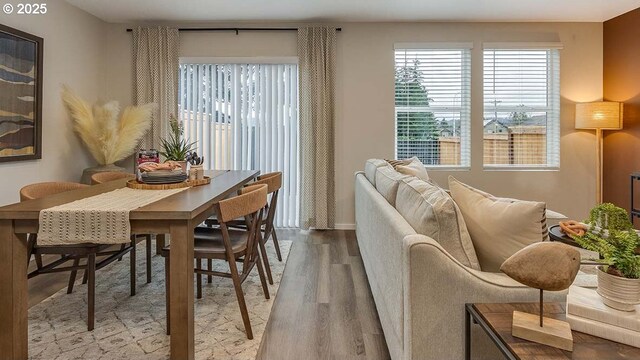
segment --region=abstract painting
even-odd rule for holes
[[[6,26],[0,25],[0,162],[37,159],[41,159],[42,81],[42,61],[43,39]]]

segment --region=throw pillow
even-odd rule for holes
[[[430,178],[424,165],[417,157],[413,157],[408,164],[404,165],[398,165],[394,168],[399,172],[406,175],[414,176],[424,181],[429,181]]]
[[[382,159],[369,159],[365,164],[365,170],[364,168],[365,177],[368,179],[371,184],[375,186],[375,174],[377,170],[377,168],[384,166],[391,166],[388,162]]]
[[[457,203],[462,213],[482,269],[489,272],[498,272],[501,265],[508,257],[530,244],[546,240],[548,235],[545,213],[546,213],[546,204],[542,202],[498,198],[461,182],[449,175],[449,186],[453,200]]]
[[[391,205],[395,207],[396,198],[399,182],[404,179],[410,177],[407,175],[401,174],[393,169],[391,166],[387,167],[384,166],[377,168],[375,179],[375,186],[377,190]]]
[[[429,236],[437,242],[452,256],[466,266],[480,271],[480,265],[462,214],[453,200],[443,189],[432,183],[413,177],[402,180],[399,184],[396,201],[396,209],[414,229],[417,233]]]

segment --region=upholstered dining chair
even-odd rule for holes
[[[129,252],[131,260],[131,296],[135,295],[135,257],[136,243],[132,236],[131,245],[115,250],[111,250],[109,245],[87,243],[83,244],[63,245],[45,245],[41,246],[37,244],[37,234],[28,234],[28,254],[27,263],[34,255],[36,262],[36,269],[28,274],[29,279],[41,274],[69,271],[71,272],[68,285],[67,293],[71,293],[74,287],[77,271],[84,270],[88,285],[88,312],[87,327],[90,332],[94,327],[95,301],[95,271],[109,264]],[[89,185],[66,182],[46,182],[27,185],[20,190],[20,201],[33,200],[60,193],[84,188]],[[42,260],[43,255],[59,255],[60,258],[45,265]],[[70,260],[74,261],[72,266],[61,266]],[[82,265],[79,261],[86,257],[86,262]],[[98,256],[102,258],[97,261]]]
[[[253,268],[257,267],[265,298],[269,300],[269,293],[258,246],[259,225],[263,210],[267,202],[267,186],[263,185],[247,186],[241,190],[239,195],[219,202],[215,207],[220,228],[197,227],[195,231],[194,238],[194,256],[196,260],[197,298],[202,298],[202,275],[210,275],[231,278],[234,286],[248,340],[253,339],[253,335],[243,290],[241,285],[248,276]],[[170,334],[170,274],[169,270],[170,256],[170,246],[166,246],[161,253],[165,258],[167,329],[167,334]],[[229,272],[222,272],[209,269],[202,269],[202,259],[223,260],[227,261],[229,266]],[[247,218],[250,224],[247,229],[230,229],[226,223],[241,217]],[[242,272],[238,272],[237,263],[242,263]]]
[[[96,173],[91,176],[91,181],[92,185],[100,184],[121,179],[135,179],[135,174],[123,172],[113,171],[102,172]],[[135,235],[138,236],[144,236],[146,244],[146,269],[147,283],[151,283],[152,279],[152,239],[150,233],[145,235]],[[122,258],[117,259],[120,261]]]

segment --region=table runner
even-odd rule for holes
[[[39,218],[40,225],[37,240],[38,245],[65,245],[85,243],[110,244],[130,243],[131,230],[129,218],[129,212],[187,189],[183,188],[167,190],[140,190],[128,188],[120,188],[120,189],[49,208],[40,211]]]

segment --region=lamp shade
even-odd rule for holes
[[[614,130],[622,129],[623,125],[623,104],[618,102],[591,102],[589,103],[580,103],[576,104],[575,124],[575,129],[591,129]]]

